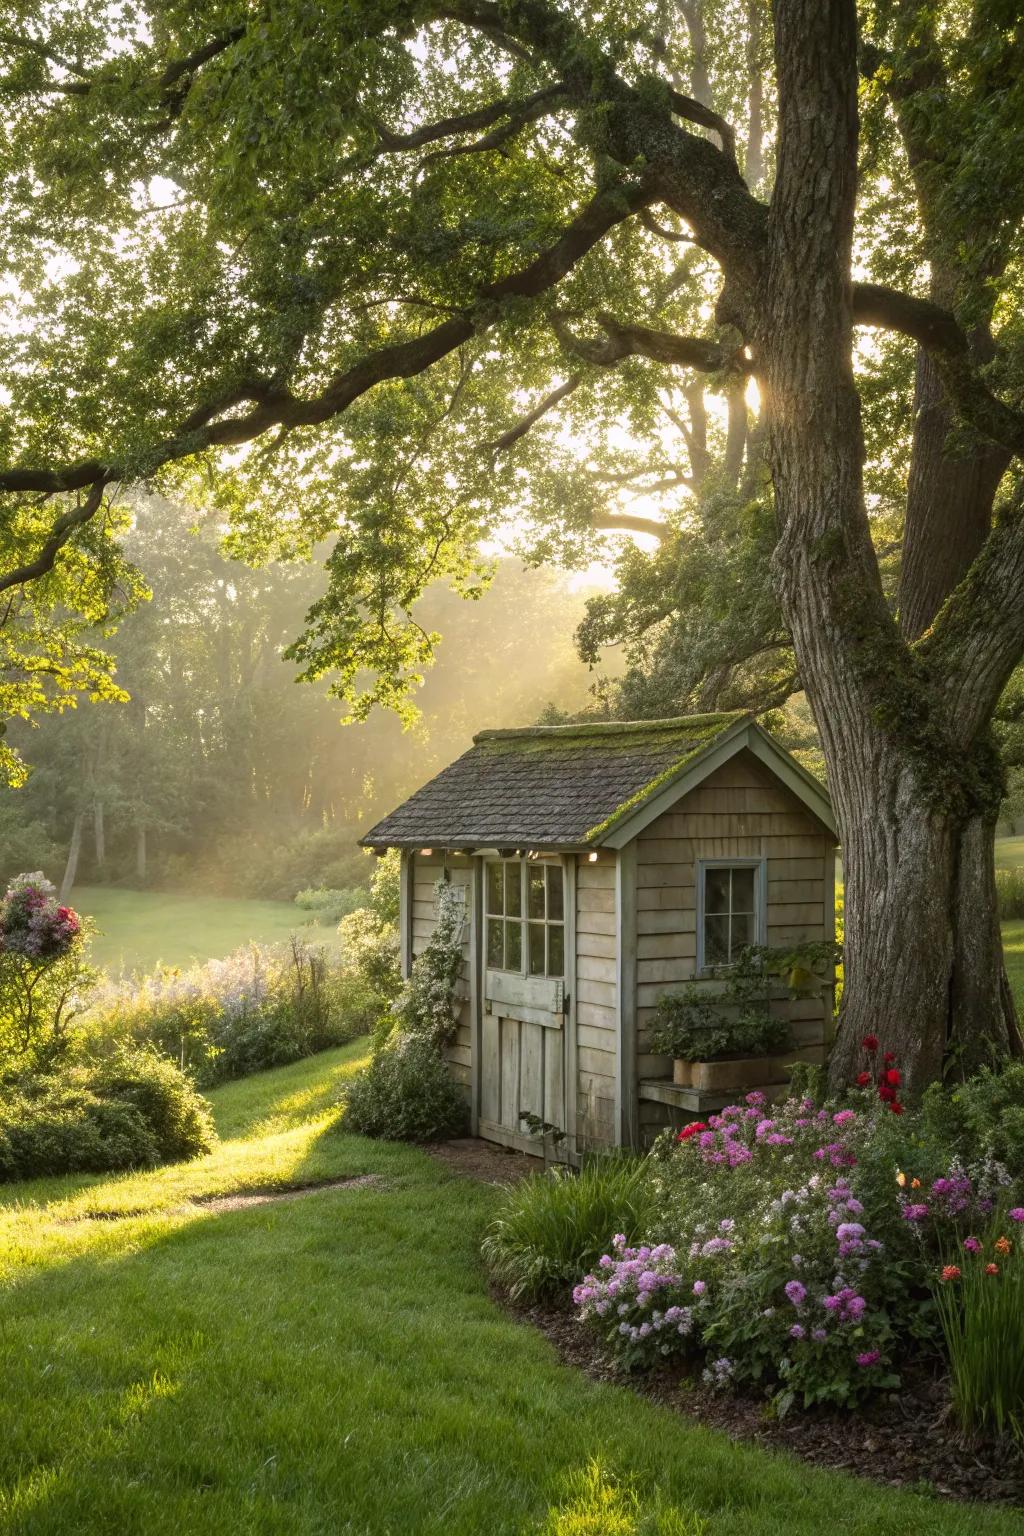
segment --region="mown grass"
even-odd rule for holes
[[[224,1141],[211,1156],[181,1167],[125,1178],[47,1181],[8,1189],[0,1221],[0,1371],[0,1530],[26,1536],[103,1533],[304,1536],[534,1536],[577,1477],[595,1462],[665,1508],[695,1511],[707,1519],[709,1536],[904,1536],[1008,1536],[1022,1527],[1012,1512],[967,1509],[883,1488],[735,1444],[617,1387],[595,1384],[559,1362],[543,1337],[492,1303],[479,1257],[479,1237],[500,1196],[491,1188],[459,1177],[415,1149],[367,1142],[335,1131],[327,1105],[361,1053],[352,1046],[212,1093]],[[386,1182],[220,1214],[184,1201],[215,1190],[340,1177],[374,1171]],[[119,1221],[88,1213],[132,1211]]]
[[[336,925],[306,924],[304,914],[292,903],[156,892],[141,892],[85,885],[75,889],[70,900],[77,910],[93,918],[100,929],[91,949],[95,963],[112,974],[152,972],[159,965],[182,966],[221,957],[250,942],[285,943],[293,933],[337,949],[338,941]]]

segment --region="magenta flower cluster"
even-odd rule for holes
[[[0,954],[6,953],[41,963],[58,959],[66,955],[81,932],[80,920],[73,910],[58,903],[54,886],[40,873],[19,875],[10,883],[0,904]]]
[[[978,1195],[969,1176],[960,1169],[951,1169],[948,1175],[934,1179],[925,1199],[916,1191],[917,1199],[901,1199],[903,1220],[913,1224],[920,1224],[928,1220],[955,1220],[967,1213],[984,1217],[990,1214],[993,1208],[992,1199]]]
[[[755,1157],[786,1148],[807,1149],[816,1160],[835,1168],[855,1167],[857,1159],[849,1144],[849,1135],[857,1127],[859,1118],[856,1111],[847,1109],[831,1114],[826,1109],[817,1109],[812,1100],[792,1101],[770,1115],[766,1110],[766,1097],[761,1091],[754,1091],[746,1096],[742,1104],[730,1105],[703,1121],[687,1125],[677,1138],[681,1144],[690,1143],[708,1166],[735,1169],[751,1162]]]

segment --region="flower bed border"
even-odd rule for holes
[[[625,1372],[609,1359],[592,1333],[564,1305],[514,1303],[499,1288],[491,1286],[492,1298],[516,1319],[538,1329],[554,1347],[560,1359],[598,1382],[624,1387],[703,1426],[769,1450],[787,1452],[815,1466],[864,1477],[876,1483],[967,1504],[993,1504],[1024,1508],[1024,1456],[1013,1457],[1004,1447],[966,1445],[954,1428],[945,1379],[923,1372],[908,1376],[899,1393],[873,1403],[869,1411],[791,1413],[781,1420],[771,1415],[765,1400],[746,1393],[716,1393],[678,1364],[647,1374]]]

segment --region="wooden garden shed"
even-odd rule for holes
[[[645,1143],[665,1122],[718,1108],[730,1098],[672,1084],[672,1061],[649,1053],[647,1032],[659,996],[692,982],[713,990],[743,945],[787,946],[833,939],[836,829],[827,794],[817,780],[747,714],[722,714],[666,720],[482,731],[464,754],[365,834],[364,847],[401,849],[401,946],[405,974],[433,930],[439,880],[460,891],[466,907],[461,1016],[448,1061],[470,1100],[474,1133],[531,1152],[540,1144],[527,1128],[530,1115],[564,1132],[559,1151],[572,1160],[589,1150]],[[772,1000],[770,1007],[786,1011],[803,1058],[820,1060],[831,1015],[831,994],[825,988],[817,996]]]

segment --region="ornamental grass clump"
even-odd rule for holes
[[[537,1299],[570,1284],[598,1261],[618,1232],[626,1242],[638,1239],[656,1217],[656,1207],[646,1159],[614,1154],[588,1159],[577,1173],[559,1167],[533,1175],[506,1190],[484,1238],[481,1250],[494,1278],[515,1298]]]
[[[1010,1438],[1024,1446],[1024,1251],[1024,1207],[1015,1207],[987,1227],[980,1238],[969,1234],[956,1250],[947,1249],[947,1261],[933,1272],[932,1287],[950,1368],[953,1404],[961,1427],[968,1436]]]

